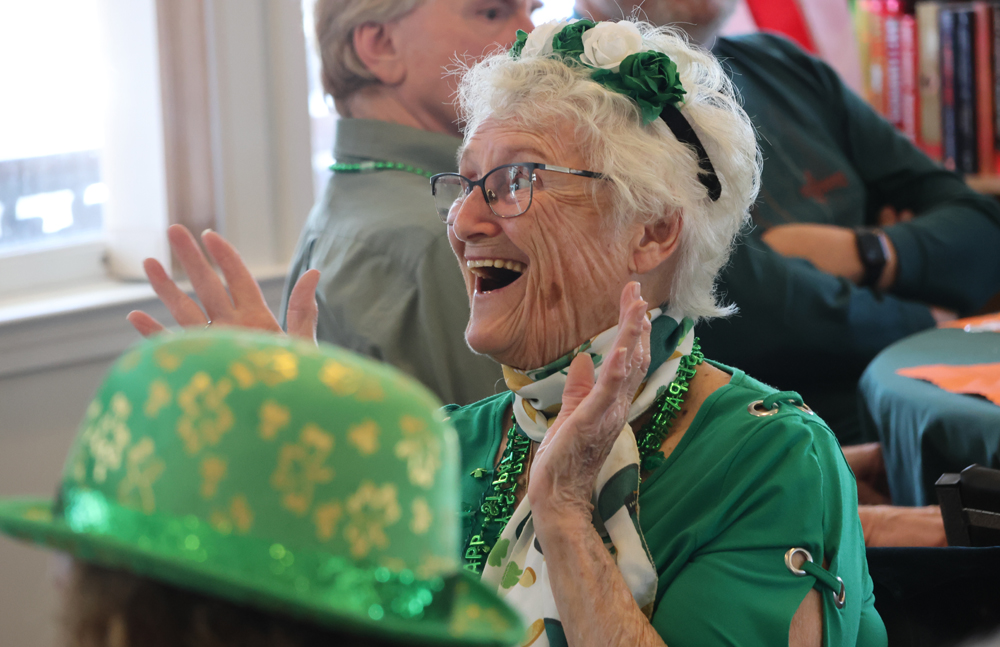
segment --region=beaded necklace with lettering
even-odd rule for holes
[[[496,470],[496,477],[484,492],[480,507],[485,519],[479,532],[468,539],[464,555],[465,569],[477,574],[482,574],[482,564],[515,510],[517,479],[525,470],[531,442],[524,434],[518,432],[517,424],[512,415],[512,425],[507,434],[507,444]],[[681,358],[676,377],[657,398],[651,408],[653,413],[640,430],[638,446],[643,471],[651,471],[661,464],[664,457],[659,450],[682,406],[684,399],[697,368],[705,360],[697,337],[695,338],[691,353]],[[479,478],[487,474],[487,470],[477,468],[472,475]]]
[[[434,174],[412,165],[386,161],[368,161],[359,163],[336,163],[328,167],[331,171],[342,173],[358,173],[391,170],[402,171],[419,175],[428,178]]]

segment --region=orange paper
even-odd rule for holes
[[[938,328],[954,328],[963,329],[969,331],[993,331],[1000,332],[1000,312],[991,314],[960,319],[940,324]]]
[[[953,393],[980,395],[985,397],[994,403],[1000,406],[1000,363],[991,363],[987,364],[961,365],[937,364],[898,369],[896,373],[903,376],[928,381],[943,389]]]

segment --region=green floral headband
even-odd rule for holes
[[[593,69],[591,78],[605,88],[631,98],[640,109],[644,126],[661,117],[680,142],[693,146],[698,154],[699,179],[714,202],[721,196],[721,183],[704,147],[688,121],[680,111],[686,92],[681,82],[676,64],[667,54],[654,50],[644,50],[643,37],[636,25],[628,21],[596,23],[586,19],[550,22],[537,26],[531,35],[520,29],[508,54],[515,59],[532,56],[557,56],[567,63],[578,64]]]

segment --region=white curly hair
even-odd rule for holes
[[[737,236],[749,220],[749,211],[759,190],[762,161],[753,126],[741,106],[730,80],[711,53],[689,43],[682,31],[633,22],[642,35],[644,49],[663,52],[675,63],[686,94],[680,109],[703,144],[721,182],[722,196],[713,203],[698,178],[698,159],[694,148],[680,142],[660,118],[645,126],[636,102],[593,81],[589,67],[569,65],[556,55],[523,55],[517,59],[500,52],[464,69],[458,92],[459,113],[465,126],[466,143],[487,120],[512,121],[525,130],[544,134],[554,123],[572,123],[590,169],[608,176],[609,182],[592,183],[595,191],[611,189],[608,227],[618,230],[627,223],[652,223],[663,218],[682,218],[676,269],[668,296],[671,308],[696,319],[733,314],[735,306],[722,304],[716,289],[716,278],[730,257]]]

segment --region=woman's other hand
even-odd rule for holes
[[[210,322],[216,326],[240,327],[282,334],[281,328],[265,301],[262,291],[234,247],[218,234],[208,229],[201,236],[207,252],[221,270],[225,280],[224,284],[201,251],[193,235],[182,225],[172,225],[167,232],[171,247],[190,280],[201,305],[182,291],[155,259],[145,259],[144,268],[154,290],[181,327],[205,327]],[[300,277],[290,295],[287,321],[289,335],[315,342],[317,311],[315,292],[319,277],[318,270],[309,270]],[[133,311],[126,318],[144,338],[163,332],[165,327],[144,311]]]
[[[536,526],[551,514],[564,515],[576,513],[589,524],[591,517],[590,509],[593,487],[600,470],[627,421],[627,415],[635,394],[648,369],[650,361],[649,341],[651,326],[646,314],[647,303],[641,298],[639,284],[633,281],[625,287],[621,296],[619,327],[613,351],[606,356],[596,384],[594,378],[594,367],[590,355],[582,353],[575,358],[569,368],[560,412],[538,449],[529,477],[528,494]]]

